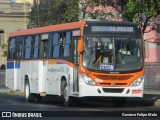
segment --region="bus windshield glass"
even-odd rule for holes
[[[124,71],[130,71],[142,69],[141,68],[143,64],[142,55],[142,49],[141,51],[142,46],[141,39],[139,38],[134,38],[130,36],[124,37],[117,37],[111,36],[113,37],[103,36],[87,36],[84,38],[84,42],[83,61],[83,66],[88,69],[96,70],[101,71],[119,72]]]

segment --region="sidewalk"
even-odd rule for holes
[[[0,92],[11,92],[11,90],[4,86],[1,86],[0,84]]]
[[[151,90],[146,89],[144,90],[144,94],[143,98],[127,98],[127,103],[130,104],[134,104],[147,105],[156,106],[160,106],[160,90],[156,90],[150,89]],[[6,87],[2,86],[0,86],[0,92],[11,92],[11,90]]]
[[[127,102],[131,104],[136,104],[147,105],[156,106],[160,106],[160,90],[153,89],[155,90],[151,89],[150,90],[148,89],[144,89],[144,94],[143,98],[127,98]]]

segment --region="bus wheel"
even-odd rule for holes
[[[63,86],[63,100],[64,104],[66,107],[75,105],[75,99],[73,97],[69,97],[67,92],[68,92],[67,84],[64,80],[62,84]]]
[[[116,107],[123,107],[124,106],[126,102],[126,98],[122,98],[124,97],[120,98],[112,98],[113,105]]]
[[[26,82],[25,85],[25,100],[28,102],[35,102],[35,98],[36,98],[34,94],[30,93],[30,89],[29,82]]]
[[[35,102],[38,103],[42,102],[42,95],[41,97],[38,93],[35,98]]]

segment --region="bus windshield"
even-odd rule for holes
[[[139,38],[135,38],[130,36],[124,37],[117,37],[111,36],[113,37],[103,36],[87,36],[84,38],[84,42],[83,61],[83,66],[88,69],[96,70],[101,71],[119,72],[123,71],[130,71],[137,70],[141,69],[141,68],[143,64],[142,56],[142,52],[141,48],[142,46],[141,39]]]

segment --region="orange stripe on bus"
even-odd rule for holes
[[[48,62],[48,64],[58,64],[58,62],[61,62],[70,66],[70,67],[74,67],[75,65],[72,63],[64,60],[52,59],[54,60],[49,59]]]
[[[48,64],[57,64],[57,61],[52,60],[48,60]]]
[[[66,64],[70,66],[70,67],[74,67],[75,65],[72,63],[68,61],[55,59],[49,59],[47,60],[48,64],[58,64],[58,62],[63,62],[61,63]],[[42,63],[43,60],[38,59],[36,60],[20,60],[20,62],[37,62],[41,61]],[[16,60],[9,60],[6,62],[16,62]]]
[[[83,28],[83,27],[85,23],[86,22],[82,21],[80,22],[76,22],[61,24],[57,25],[53,25],[49,26],[36,28],[23,30],[14,32],[11,32],[9,35],[9,37],[12,37],[26,35],[30,35],[42,33],[52,32],[56,31],[65,30],[75,29],[79,28],[79,29]]]

